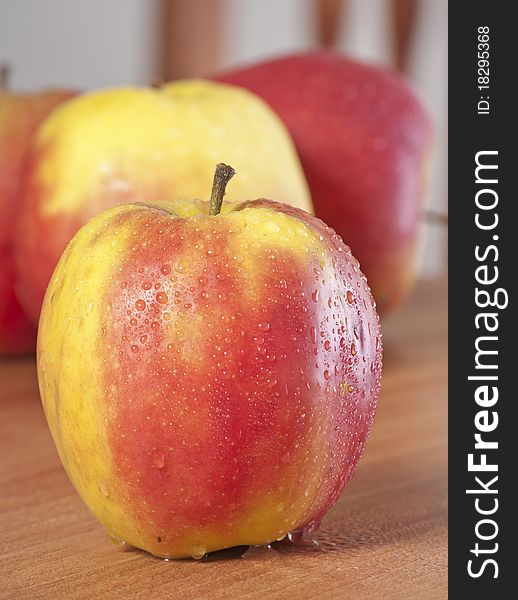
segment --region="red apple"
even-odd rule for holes
[[[36,329],[25,315],[15,294],[14,286],[15,276],[13,259],[10,248],[0,247],[0,355],[8,355],[21,354],[33,351],[35,347]]]
[[[350,245],[368,279],[380,311],[386,312],[400,303],[410,288],[415,276],[421,212],[431,138],[431,124],[421,105],[402,78],[390,71],[360,63],[331,52],[312,52],[269,61],[217,76],[217,80],[244,87],[261,96],[281,117],[294,139],[310,188],[316,214],[337,231]]]
[[[324,223],[300,209],[268,200],[225,203],[219,214],[225,181],[216,186],[211,203],[200,200],[114,206],[95,217],[76,234],[63,254],[48,286],[42,310],[38,340],[38,372],[43,405],[60,457],[76,489],[112,537],[163,557],[202,557],[206,552],[236,545],[269,543],[297,530],[316,529],[322,517],[336,501],[360,459],[373,419],[380,385],[381,341],[379,321],[368,285],[347,245]],[[217,170],[223,179],[230,177],[224,164]]]
[[[25,174],[25,161],[35,133],[40,123],[55,107],[71,96],[71,92],[59,90],[42,92],[34,94],[12,94],[0,88],[0,354],[16,354],[35,350],[36,329],[26,316],[19,303],[15,291],[15,276],[13,250],[13,232],[20,200],[21,189]]]

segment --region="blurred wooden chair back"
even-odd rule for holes
[[[188,77],[201,76],[216,70],[220,64],[224,26],[228,4],[222,0],[161,0],[160,16],[159,77],[164,81]],[[390,4],[390,25],[394,49],[393,62],[398,69],[405,71],[408,63],[408,56],[415,27],[417,14],[421,0],[387,0]],[[312,0],[314,31],[316,41],[321,47],[331,48],[336,46],[341,24],[347,18],[348,0]],[[301,2],[301,7],[307,6]]]

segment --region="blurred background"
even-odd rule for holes
[[[447,0],[115,0],[44,0],[3,0],[0,4],[0,61],[11,65],[10,85],[14,90],[27,91],[50,86],[90,89],[109,86],[142,84],[203,75],[281,54],[325,46],[372,63],[385,65],[402,71],[431,114],[435,127],[435,155],[432,164],[428,203],[429,211],[443,216],[447,209]],[[431,219],[424,223],[425,233],[421,259],[421,272],[428,277],[445,273],[447,244],[445,226]]]
[[[9,88],[27,93],[57,86],[80,90],[126,85],[144,85],[188,77],[198,77],[288,53],[325,47],[374,64],[396,69],[404,75],[429,112],[434,124],[435,147],[431,164],[420,266],[422,278],[405,308],[383,323],[384,365],[382,397],[368,449],[346,495],[326,519],[320,533],[321,545],[289,556],[274,552],[261,567],[261,557],[237,563],[209,561],[195,570],[188,561],[177,561],[173,571],[139,553],[114,550],[72,489],[57,459],[38,399],[34,356],[19,360],[4,359],[0,342],[0,523],[4,541],[0,554],[0,598],[37,598],[182,597],[230,597],[246,585],[246,597],[322,596],[322,581],[331,581],[336,598],[446,598],[447,564],[447,290],[446,286],[447,252],[447,0],[0,0],[0,62],[10,65]],[[12,146],[0,146],[0,166],[9,162]],[[25,351],[33,347],[34,330],[28,329]],[[15,276],[8,272],[4,285],[8,293]],[[21,337],[7,330],[7,344]],[[4,280],[0,255],[0,299]],[[19,321],[26,326],[20,307]]]

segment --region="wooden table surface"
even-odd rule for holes
[[[222,598],[229,599],[268,598],[422,599],[447,597],[447,346],[446,282],[442,281],[422,281],[408,303],[384,323],[385,360],[382,392],[371,438],[355,476],[340,500],[324,520],[314,542],[296,546],[284,541],[271,549],[229,550],[220,552],[200,560],[162,561],[137,550],[116,548],[76,495],[60,464],[39,403],[34,359],[0,359],[0,598],[102,599],[107,598]]]

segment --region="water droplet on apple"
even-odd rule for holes
[[[351,291],[348,290],[346,294],[347,302],[350,304],[352,304],[354,300],[354,297]]]
[[[133,353],[137,353],[139,352],[139,348],[138,345],[134,344],[135,345],[131,345],[131,350]]]
[[[314,302],[318,302],[319,298],[319,292],[318,290],[314,290],[312,294],[312,299]]]
[[[159,469],[163,469],[165,466],[165,456],[163,452],[159,450],[153,450],[150,455],[151,459],[151,463],[153,467]]]
[[[344,397],[349,393],[349,387],[347,383],[348,382],[343,381],[341,383],[340,381],[339,387],[340,395]]]
[[[326,381],[329,381],[330,379],[330,373],[327,369],[325,370],[324,371],[324,377]]]
[[[303,537],[303,531],[301,530],[296,530],[288,532],[287,536],[290,542],[296,544],[301,542]]]
[[[280,232],[280,228],[278,224],[272,221],[265,221],[263,224],[263,229],[269,233],[276,233]]]
[[[311,535],[317,532],[320,527],[321,523],[319,520],[315,520],[311,522],[304,528],[303,533],[305,535]]]
[[[145,282],[142,284],[142,288],[145,290],[147,290],[151,289],[152,285],[152,283],[148,281],[149,282]]]
[[[312,344],[316,344],[317,340],[316,328],[313,326],[311,326],[310,329],[310,333],[311,341],[314,343]]]
[[[124,546],[125,545],[125,541],[113,535],[109,534],[109,538],[112,544],[118,547]]]
[[[354,357],[357,353],[357,350],[355,345],[353,342],[351,345],[351,353]]]
[[[331,342],[328,340],[327,339],[324,343],[324,348],[327,352],[328,351],[331,349]]]
[[[102,495],[106,497],[110,496],[109,491],[107,484],[104,480],[101,480],[98,485],[98,488]]]
[[[141,311],[145,310],[146,306],[146,302],[144,300],[140,299],[136,301],[135,306],[137,310]]]
[[[169,275],[171,272],[171,266],[167,264],[165,264],[160,268],[160,272],[165,276]]]
[[[204,557],[206,553],[206,549],[204,546],[200,545],[195,545],[191,548],[190,553],[191,557],[196,560],[199,560]]]
[[[168,297],[166,293],[164,292],[158,292],[156,295],[156,300],[161,304],[166,304],[168,300]]]

